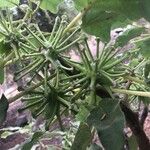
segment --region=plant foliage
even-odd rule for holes
[[[140,25],[133,23],[144,17],[148,21],[150,21],[150,14],[149,12],[150,0],[93,0],[78,0],[74,1],[76,7],[80,13],[71,21],[68,21],[67,14],[62,14],[57,16],[51,32],[45,32],[39,29],[38,23],[34,22],[34,16],[40,8],[45,10],[47,15],[49,14],[48,10],[56,14],[60,5],[63,0],[43,0],[35,2],[30,1],[28,8],[24,12],[24,16],[18,20],[14,20],[11,10],[5,7],[4,3],[1,3],[1,7],[5,8],[6,14],[1,10],[0,21],[0,83],[2,84],[4,80],[4,68],[12,64],[20,65],[14,73],[14,81],[19,81],[27,77],[30,78],[24,86],[22,91],[15,96],[10,98],[9,102],[12,102],[20,98],[26,105],[18,111],[30,110],[34,118],[42,115],[46,121],[45,130],[49,130],[49,127],[56,121],[58,121],[61,129],[63,130],[63,126],[61,117],[65,114],[70,114],[76,118],[80,123],[79,127],[74,139],[71,149],[74,150],[78,149],[85,150],[88,148],[95,149],[101,146],[92,142],[93,135],[98,135],[103,147],[107,150],[118,150],[123,149],[125,142],[125,138],[123,132],[125,121],[124,113],[127,116],[122,110],[120,103],[126,103],[129,105],[135,100],[144,101],[143,97],[147,98],[148,104],[150,95],[149,90],[149,61],[150,35],[146,28]],[[8,101],[4,95],[2,95],[0,108],[1,114],[1,124],[5,119],[8,107]],[[42,136],[44,132],[35,132],[30,142],[24,145],[22,149],[30,149]],[[125,29],[121,35],[117,37],[113,44],[110,40],[110,34],[111,30],[118,27],[122,27]],[[78,61],[73,60],[68,54],[72,48],[80,56]],[[90,35],[95,35],[95,45],[91,47],[89,40]],[[123,48],[128,44],[135,44],[130,49],[123,51]],[[102,41],[103,47],[99,46]],[[13,2],[18,4],[18,0]],[[127,28],[129,24],[131,28]],[[94,48],[96,52],[93,54]],[[34,4],[37,7],[33,8]],[[117,95],[119,93],[124,95]]]

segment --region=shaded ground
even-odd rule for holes
[[[3,150],[7,150],[14,147],[18,144],[20,144],[26,140],[24,139],[28,136],[24,134],[16,133],[18,134],[14,134],[7,137],[6,139],[0,138],[0,149]]]

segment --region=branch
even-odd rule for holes
[[[140,117],[140,124],[143,129],[144,123],[148,115],[148,106],[145,106]]]
[[[127,79],[133,82],[134,82],[147,86],[147,85],[144,81],[139,79],[136,77],[128,76],[124,76],[124,79]]]
[[[150,92],[136,91],[131,90],[119,89],[115,88],[111,88],[112,91],[116,93],[126,94],[130,95],[141,96],[146,97],[150,97]]]
[[[139,150],[146,150],[150,149],[150,143],[148,138],[143,130],[143,129],[140,122],[138,118],[138,115],[135,113],[127,106],[126,105],[124,102],[120,102],[120,104],[121,108],[124,113],[126,121],[131,130],[135,136],[139,147]]]

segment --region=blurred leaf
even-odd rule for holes
[[[144,79],[146,83],[146,84],[150,86],[150,61],[148,60],[145,65],[144,70],[144,78],[146,79]],[[148,98],[141,98],[144,99],[144,103],[146,100],[146,103],[149,101]]]
[[[93,125],[97,130],[101,142],[105,149],[110,150],[119,150],[123,148],[124,142],[124,137],[123,133],[124,125],[124,116],[121,110],[120,109],[119,101],[111,99],[104,99],[100,102],[99,106],[92,110],[90,115],[87,120],[87,121],[89,125]]]
[[[86,150],[87,147],[90,143],[92,134],[91,136],[91,133],[90,128],[87,124],[83,123],[81,123],[75,137],[74,141],[72,145],[71,150]]]
[[[129,149],[132,150],[137,150],[138,149],[138,145],[136,141],[136,138],[133,134],[132,136],[128,138]]]
[[[95,143],[93,145],[92,143],[89,149],[90,150],[103,150],[100,146]]]
[[[140,7],[143,15],[145,19],[148,19],[146,20],[150,21],[150,0],[140,0]]]
[[[41,5],[40,7],[47,10],[51,11],[51,12],[56,14],[58,11],[58,5],[62,2],[64,1],[62,0],[42,0]]]
[[[118,46],[122,47],[127,44],[130,40],[141,35],[144,31],[144,28],[140,27],[133,27],[129,29],[128,29],[124,32],[123,33],[123,34],[116,39],[116,45],[118,48]]]
[[[103,1],[97,0],[88,12],[87,12],[83,18],[82,23],[83,21],[82,26],[83,30],[88,33],[100,37],[102,41],[107,42],[110,40],[110,31],[112,26],[118,22],[119,22],[120,25],[120,22],[124,22],[128,23],[130,19],[130,21],[135,21],[143,17],[150,19],[150,15],[149,11],[150,1],[146,0],[145,1],[145,3],[143,1],[139,0],[110,0],[112,1],[108,0]],[[75,3],[77,8],[80,10],[87,6],[89,1],[87,0],[83,1],[76,0]],[[147,5],[145,5],[146,2]]]
[[[32,37],[29,37],[30,42],[34,45],[37,49],[41,47],[41,44],[38,42],[36,41],[38,40]],[[27,52],[28,50],[30,53],[31,50],[27,48]]]
[[[145,105],[149,105],[150,103],[150,99],[147,97],[138,96],[138,100],[143,102]]]
[[[150,72],[150,61],[147,61],[144,68],[144,78],[147,79],[148,79]]]
[[[13,7],[19,4],[19,0],[0,0],[0,7]]]
[[[50,129],[49,128],[50,123],[51,123],[55,116],[57,112],[58,110],[59,112],[59,107],[60,105],[58,100],[57,99],[57,91],[56,93],[55,89],[50,89],[52,90],[49,94],[48,98],[47,99],[48,103],[45,109],[45,113],[44,111],[45,115],[46,120],[47,119],[45,127],[46,130]]]
[[[4,70],[3,66],[0,66],[0,84],[3,84],[4,80]],[[0,62],[1,64],[1,60]]]
[[[46,122],[45,126],[45,130],[49,130],[49,127],[55,116],[58,110],[59,105],[58,104],[56,100],[56,103],[53,105],[47,105],[45,109],[45,118],[47,119]]]
[[[43,132],[37,132],[33,134],[31,141],[23,145],[22,149],[20,150],[30,150],[34,144],[36,144],[41,136],[43,135]]]
[[[146,7],[146,6],[143,1],[141,3],[141,0],[111,0],[112,1],[108,0],[95,0],[93,7],[92,6],[91,11],[92,9],[96,11],[98,11],[99,8],[100,11],[104,11],[107,12],[105,11],[116,12],[119,16],[119,12],[122,16],[123,15],[131,19],[135,19],[135,18],[137,19],[143,15],[145,14],[143,13],[144,11],[146,15],[150,15],[144,10],[142,9]],[[93,2],[90,0],[74,0],[77,8],[81,9],[80,10],[88,6],[89,2]],[[145,0],[145,1],[149,6],[149,4],[148,0]],[[139,6],[141,6],[142,4],[143,8]]]
[[[113,81],[110,77],[105,74],[103,73],[105,72],[100,72],[99,76],[97,78],[97,83],[101,84],[99,85],[103,85],[112,86],[113,85]],[[114,61],[114,60],[113,59],[113,61]],[[111,65],[111,62],[110,63]]]
[[[11,50],[10,44],[8,44],[4,43],[3,39],[1,42],[0,40],[0,55],[3,54],[8,54]]]
[[[139,42],[138,44],[137,42],[137,47],[141,48],[140,49],[141,54],[146,58],[149,59],[150,57],[150,38]]]
[[[76,116],[76,117],[78,121],[85,122],[87,118],[90,113],[89,109],[85,106],[83,105],[81,105],[79,109],[79,111],[77,115]]]
[[[45,110],[45,115],[46,119],[53,119],[56,114],[57,110],[58,110],[59,104],[57,98],[57,91],[56,93],[55,88],[53,92],[53,89],[49,94],[48,99],[47,97],[48,104]]]
[[[0,125],[5,121],[7,114],[7,112],[9,105],[8,101],[4,94],[2,94],[0,101]]]
[[[97,10],[91,9],[93,10],[88,11],[85,16],[84,15],[82,22],[83,20],[82,26],[83,30],[89,34],[94,35],[100,37],[102,41],[107,42],[110,40],[110,36],[111,24],[112,26],[113,22],[116,22],[118,18],[116,19],[117,14],[104,11]]]
[[[130,61],[130,66],[134,68],[135,67],[139,64],[139,59],[137,58],[135,58]]]
[[[74,0],[76,8],[79,10],[81,10],[88,5],[88,3],[92,0]]]

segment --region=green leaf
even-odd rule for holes
[[[0,84],[3,84],[4,80],[4,68],[0,66]]]
[[[64,0],[42,0],[40,7],[47,10],[51,11],[51,12],[56,14],[58,11],[58,5]]]
[[[76,114],[76,118],[78,121],[85,122],[87,118],[90,113],[89,109],[85,106],[83,105],[81,105],[79,109],[79,111],[77,115]]]
[[[91,0],[74,0],[75,5],[78,10],[81,10],[86,7]]]
[[[146,97],[138,96],[138,101],[142,101],[145,105],[149,105],[150,103],[150,101],[148,97]]]
[[[0,43],[0,55],[3,54],[7,54],[11,51],[11,47],[10,44],[7,43],[7,44],[3,42],[5,41],[1,40]]]
[[[100,71],[99,75],[97,77],[97,83],[101,84],[99,85],[103,85],[112,86],[113,84],[113,80],[108,76],[102,72]]]
[[[132,59],[132,61],[130,62],[130,66],[134,68],[135,67],[139,64],[139,59],[137,58],[136,58]]]
[[[145,4],[139,0],[110,0],[97,0],[91,8],[85,15],[82,20],[82,27],[84,31],[88,33],[93,35],[98,36],[105,42],[108,42],[110,39],[110,34],[111,26],[112,26],[118,22],[124,22],[135,21],[143,17],[147,18],[150,16],[149,9],[145,9],[145,11],[142,7],[146,8],[150,8],[148,6],[150,6],[149,2],[145,0],[147,4],[147,6],[145,6]],[[88,2],[88,0],[86,0],[83,4],[83,0],[82,3],[77,0],[77,2],[75,2],[77,6],[77,8],[86,7]]]
[[[81,123],[75,137],[74,141],[72,145],[71,150],[86,150],[87,147],[90,143],[92,134],[91,136],[91,133],[90,128],[87,124],[83,123]]]
[[[55,89],[50,89],[52,90],[49,94],[48,98],[47,99],[48,103],[45,109],[45,110],[44,114],[46,119],[47,119],[45,129],[48,130],[49,128],[50,123],[51,123],[55,116],[57,112],[57,111],[61,111],[59,109],[60,105],[58,100],[57,99],[57,91],[56,93]]]
[[[82,26],[83,30],[89,34],[94,35],[101,38],[102,41],[108,42],[110,39],[110,35],[111,25],[118,20],[117,19],[116,17],[117,15],[116,13],[112,13],[98,10],[91,9],[93,10],[88,11],[84,17],[83,16],[82,22],[83,20]]]
[[[119,101],[111,99],[104,99],[100,102],[99,106],[92,110],[90,115],[87,120],[87,121],[89,125],[93,125],[97,130],[101,142],[105,149],[110,150],[120,150],[123,148],[124,142],[124,137],[123,133],[124,125],[124,116],[119,106]]]
[[[7,112],[9,104],[7,99],[3,93],[0,100],[0,125],[5,121],[7,114]]]
[[[20,150],[30,150],[34,144],[36,144],[41,136],[43,135],[43,132],[37,132],[33,134],[31,141],[23,145],[22,149]]]
[[[144,80],[148,87],[149,85],[150,87],[150,61],[148,60],[147,60],[144,67],[144,73],[143,71],[144,76]],[[138,96],[138,100],[143,102],[145,105],[149,105],[150,102],[148,97],[146,97]],[[149,91],[149,88],[145,88],[145,90]],[[144,90],[142,89],[136,89],[139,90]]]
[[[19,0],[0,0],[0,7],[13,7],[19,4]]]
[[[3,60],[0,56],[0,84],[3,84],[4,80],[4,69],[3,64]]]
[[[144,68],[144,78],[147,79],[149,78],[150,72],[150,61],[147,61]]]
[[[105,11],[116,12],[117,14],[121,13],[120,14],[125,16],[133,20],[133,19],[137,19],[139,18],[149,16],[146,18],[149,18],[150,16],[150,9],[149,11],[150,1],[148,0],[116,0],[110,0],[95,0],[93,7],[90,9],[95,9],[97,12],[98,8],[100,11]],[[74,0],[75,2],[76,7],[80,10],[86,7],[90,3],[88,2],[92,2],[92,0]]]
[[[116,39],[116,43],[115,44],[118,48],[118,46],[122,47],[127,44],[130,40],[141,35],[144,31],[144,28],[140,27],[133,27],[129,29],[128,29],[120,36]]]
[[[54,91],[52,90],[49,94],[48,99],[47,97],[48,104],[45,110],[45,118],[48,119],[53,119],[56,114],[57,111],[59,106],[59,103],[57,99],[57,93],[54,89]]]
[[[145,19],[148,19],[146,20],[150,21],[150,0],[140,0],[140,5],[142,13]]]
[[[93,145],[92,143],[89,149],[90,150],[103,150],[100,146],[95,143]]]
[[[137,47],[140,48],[140,51],[143,56],[148,59],[150,58],[150,38],[145,40],[144,40],[138,43],[137,42]]]
[[[138,149],[138,145],[136,141],[136,138],[133,134],[132,136],[128,138],[129,149],[132,150],[137,150]]]
[[[33,37],[29,37],[29,41],[37,48],[40,48],[41,46],[42,45],[38,42],[36,41],[38,40]],[[27,51],[29,51],[30,53],[31,50],[27,48],[26,47]]]

